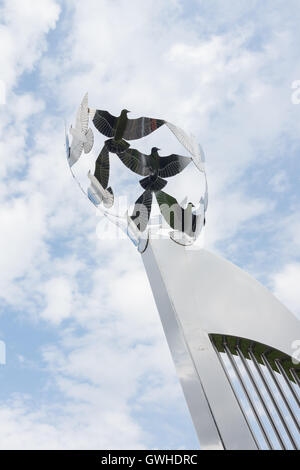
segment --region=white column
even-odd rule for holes
[[[292,355],[292,342],[300,337],[299,321],[266,289],[246,273],[229,262],[203,249],[189,250],[169,239],[150,239],[148,245],[142,256],[168,343],[202,449],[257,449],[254,438],[209,338],[210,332],[247,338],[263,343]]]

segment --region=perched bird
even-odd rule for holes
[[[182,232],[192,237],[199,231],[201,219],[203,219],[203,215],[202,211],[198,213],[198,212],[194,210],[195,206],[190,202],[188,203],[186,208],[181,207],[177,200],[170,195],[162,191],[159,191],[155,193],[157,201],[159,205],[161,213],[168,224],[174,229]]]
[[[107,188],[109,179],[109,172],[110,168],[109,161],[109,153],[105,145],[99,155],[96,161],[94,176],[89,170],[88,174],[91,184],[88,190],[88,198],[92,201],[94,205],[98,206],[102,201],[106,208],[112,207],[114,203],[114,195],[111,187]]]
[[[126,109],[123,109],[119,117],[112,116],[108,111],[89,109],[89,112],[94,124],[98,131],[107,137],[112,138],[115,146],[117,142],[122,145],[122,141],[139,139],[151,133],[163,125],[166,122],[163,120],[145,117],[141,117],[136,119],[129,119],[127,115],[130,112]],[[122,152],[122,149],[118,150]]]
[[[69,148],[68,159],[70,167],[74,165],[80,157],[84,149],[84,153],[89,153],[93,146],[94,141],[94,137],[92,129],[88,127],[89,118],[88,105],[88,94],[86,93],[78,110],[76,118],[76,123],[74,129],[71,125],[70,129],[70,133],[73,137],[71,145]]]
[[[164,157],[159,155],[157,147],[153,147],[150,155],[146,155],[135,149],[130,148],[121,153],[117,153],[118,156],[125,165],[134,172],[138,174],[146,177],[139,182],[144,189],[150,189],[153,191],[160,190],[168,183],[161,178],[166,178],[174,176],[181,172],[192,160],[191,158],[173,154]]]

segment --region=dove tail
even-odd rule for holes
[[[139,182],[143,189],[148,190],[155,191],[159,191],[163,189],[166,186],[167,182],[168,181],[166,181],[160,177],[152,178],[148,176],[145,178],[144,178],[141,180]]]

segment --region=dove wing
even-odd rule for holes
[[[173,154],[168,156],[162,157],[160,157],[159,162],[159,167],[160,167],[158,172],[159,176],[163,177],[163,178],[175,176],[176,175],[183,171],[186,166],[192,161],[192,158],[188,157],[181,156],[179,155]]]
[[[151,191],[146,190],[137,200],[135,203],[134,209],[131,218],[136,225],[138,229],[142,232],[145,230],[149,222],[152,205],[152,195]]]
[[[107,111],[100,110],[96,110],[93,120],[93,122],[98,131],[104,135],[108,137],[114,137],[117,125],[118,118],[112,115]]]
[[[139,181],[140,185],[146,190],[156,191],[160,191],[162,189],[167,185],[167,181],[159,177],[160,176],[154,177],[149,176]]]
[[[95,176],[91,174],[90,170],[88,173],[88,179],[89,177],[91,183],[88,189],[88,196],[91,201],[97,206],[103,201],[103,197],[105,193],[105,189],[103,188],[101,184]]]
[[[167,193],[159,191],[155,193],[157,201],[159,205],[161,213],[168,224],[174,229],[178,230],[182,230],[182,209],[176,199]]]
[[[145,117],[142,117],[137,119],[128,119],[123,136],[124,140],[133,140],[141,138],[151,133],[163,125],[166,122],[163,120]]]
[[[168,224],[174,229],[183,232],[192,237],[196,230],[199,217],[193,214],[191,209],[188,206],[185,210],[180,206],[176,199],[163,191],[156,192],[157,201],[159,205],[161,213]]]
[[[81,129],[83,132],[87,132],[88,128],[89,119],[88,104],[88,93],[86,93],[82,101],[80,108],[80,123]]]
[[[132,171],[142,176],[147,176],[150,174],[149,165],[150,156],[143,154],[135,149],[129,149],[125,151],[117,154],[120,159],[124,164],[128,168]]]
[[[180,128],[168,122],[166,124],[178,140],[188,151],[193,157],[193,161],[199,170],[200,171],[204,172],[205,156],[202,147],[198,144],[193,136],[190,136],[184,131]]]
[[[100,183],[104,189],[106,189],[108,184],[109,178],[110,169],[109,154],[108,150],[105,145],[104,145],[96,161],[95,167],[95,171],[94,175]]]
[[[81,106],[80,106],[77,111],[76,116],[75,124],[75,128],[80,134],[81,130]]]

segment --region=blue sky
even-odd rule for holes
[[[205,233],[205,247],[229,259],[249,272],[275,293],[296,315],[300,316],[300,240],[299,155],[300,105],[292,104],[293,82],[300,79],[299,48],[299,2],[292,0],[243,1],[123,0],[64,0],[9,0],[0,2],[0,78],[6,86],[6,103],[0,104],[0,244],[0,339],[7,344],[7,364],[0,366],[0,448],[196,448],[197,441],[166,343],[140,257],[128,240],[100,240],[97,236],[101,222],[89,202],[84,199],[70,176],[65,159],[64,142],[64,119],[74,122],[75,112],[85,92],[89,92],[91,106],[117,113],[126,106],[136,114],[163,117],[196,135],[206,154],[210,198]],[[121,179],[123,191],[129,190],[133,181]]]

